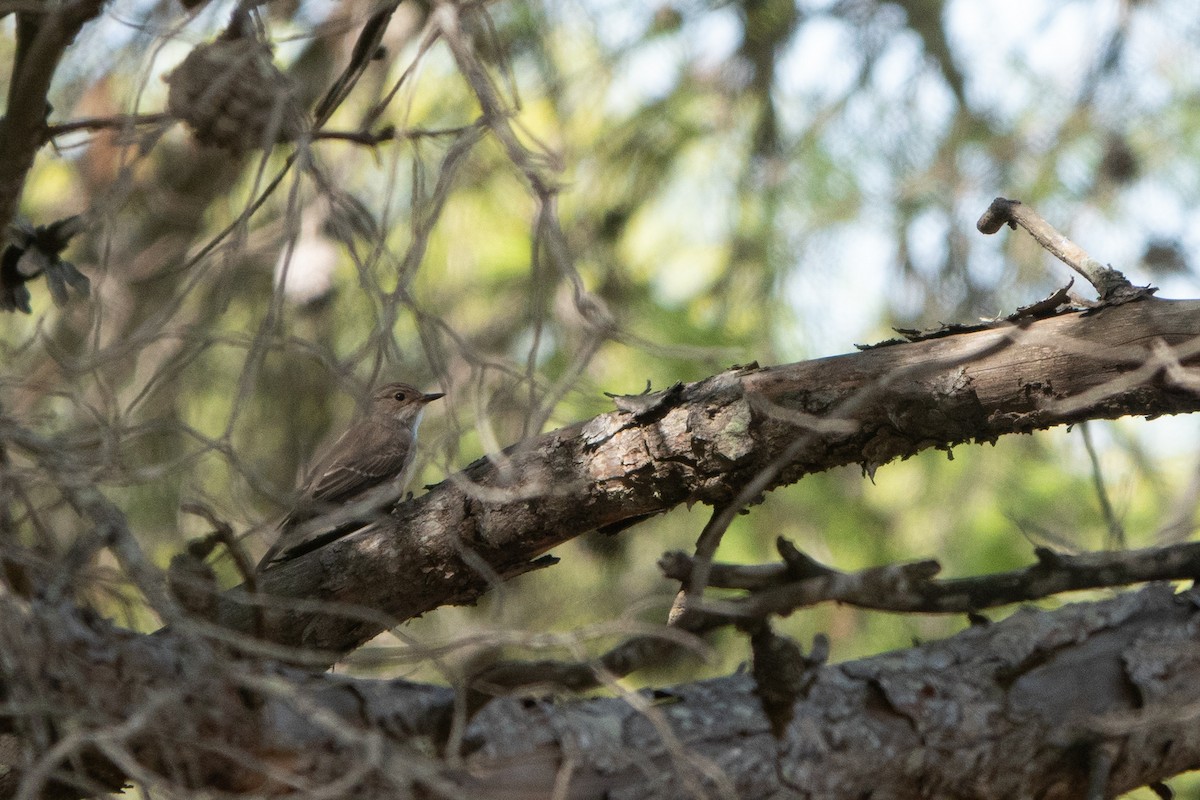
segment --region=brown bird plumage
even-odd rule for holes
[[[374,391],[369,412],[350,427],[315,464],[302,487],[300,500],[281,523],[279,537],[258,564],[259,570],[312,549],[344,532],[360,527],[370,519],[370,511],[361,519],[342,520],[331,530],[315,529],[304,524],[325,515],[332,515],[341,506],[366,498],[375,490],[379,490],[378,507],[385,507],[400,497],[410,477],[409,472],[415,457],[417,432],[423,410],[428,403],[443,397],[442,393],[423,393],[411,385],[389,382]]]

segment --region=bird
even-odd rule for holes
[[[362,526],[372,516],[400,497],[409,479],[416,451],[418,427],[427,404],[444,397],[444,393],[424,393],[407,383],[393,382],[381,386],[372,393],[369,411],[350,426],[316,462],[300,489],[300,499],[279,525],[279,536],[260,561],[256,570],[260,572],[274,565],[315,549],[342,534]],[[359,515],[343,520],[337,512],[340,507],[375,500]],[[308,523],[327,515],[335,525],[331,530],[315,530]]]

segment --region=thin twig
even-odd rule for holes
[[[128,129],[136,126],[163,125],[171,123],[176,119],[171,115],[166,113],[156,113],[152,114],[129,114],[106,117],[97,117],[85,118],[58,123],[47,126],[46,130],[47,138],[52,139],[67,134],[83,130],[89,130]]]
[[[315,130],[310,133],[313,141],[324,140],[345,141],[371,147],[391,141],[403,139],[413,141],[426,138],[455,137],[460,135],[472,126],[461,126],[446,128],[426,129],[422,128],[400,129],[387,125],[376,131],[363,130],[355,131]]]
[[[724,535],[736,514],[738,507],[716,506],[709,521],[702,530],[697,539],[692,569],[686,580],[684,589],[688,597],[698,599],[703,593],[708,584],[713,557]]]
[[[1094,259],[1084,250],[1058,231],[1031,208],[1019,201],[996,197],[977,222],[977,229],[982,233],[990,235],[997,232],[1006,224],[1014,230],[1018,225],[1026,230],[1042,247],[1076,271],[1092,284],[1103,302],[1127,302],[1149,296],[1157,290],[1152,287],[1135,287],[1121,272]]]
[[[1092,439],[1088,422],[1084,422],[1079,425],[1082,435],[1084,444],[1091,466],[1093,482],[1101,509],[1109,531],[1109,539],[1107,546],[1111,549],[1124,549],[1126,541],[1125,531],[1112,506],[1104,480],[1097,452]]]
[[[383,41],[383,35],[399,3],[395,2],[386,4],[371,15],[363,26],[356,41],[348,64],[316,105],[313,113],[315,122],[314,127],[318,128],[326,122],[345,99],[361,77],[376,54]]]
[[[604,675],[620,678],[647,667],[677,663],[682,653],[704,656],[708,651],[703,641],[693,634],[674,625],[655,628],[652,632],[636,634],[622,641],[597,658],[577,661],[539,660],[528,661],[506,660],[487,665],[470,677],[470,689],[479,695],[470,704],[472,713],[493,697],[536,688],[544,690],[549,687],[574,692],[586,691],[600,686]]]

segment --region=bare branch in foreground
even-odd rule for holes
[[[307,792],[320,796],[509,798],[559,796],[575,798],[695,797],[697,781],[708,791],[743,797],[1079,797],[1096,778],[1091,766],[1101,752],[1113,756],[1103,777],[1106,797],[1200,766],[1200,728],[1194,688],[1200,677],[1200,654],[1194,634],[1200,599],[1158,586],[1106,600],[1045,611],[1023,609],[993,625],[973,627],[942,641],[852,662],[816,667],[790,684],[791,718],[765,716],[757,683],[745,674],[671,687],[568,702],[525,697],[496,700],[481,710],[462,732],[463,749],[444,761],[432,749],[456,703],[453,690],[398,681],[353,680],[339,675],[310,675],[235,658],[192,637],[133,635],[71,609],[0,595],[0,648],[4,661],[6,743],[21,748],[0,778],[0,793],[10,796],[25,780],[49,787],[119,785],[121,772],[151,790],[206,788],[232,792]],[[51,729],[70,732],[50,752],[37,745]]]

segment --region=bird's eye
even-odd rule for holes
[[[395,393],[394,398],[397,401],[403,401],[407,398],[405,392],[402,391]]]

